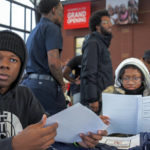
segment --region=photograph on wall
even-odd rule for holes
[[[115,24],[131,24],[138,23],[138,8],[139,0],[106,0],[106,9],[107,9],[109,14],[111,18],[112,23]]]

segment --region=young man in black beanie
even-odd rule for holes
[[[28,88],[22,86],[18,86],[19,79],[21,78],[25,66],[26,54],[26,49],[23,40],[16,34],[10,31],[0,31],[0,149],[5,150],[44,150],[50,147],[51,144],[54,143],[54,138],[56,135],[57,123],[54,124],[48,127],[44,128],[46,121],[46,115],[43,116],[44,112],[42,107],[33,95]],[[57,148],[54,149],[61,150],[63,146],[63,150],[71,149],[84,150],[88,148],[94,148],[95,146],[106,132],[104,131],[98,131],[98,133],[96,134],[89,132],[88,135],[81,134],[82,142],[79,143],[79,147],[76,147],[72,144],[66,145],[62,143],[56,143],[52,146]],[[43,117],[42,121],[41,121],[42,115]],[[50,148],[50,150],[54,148]]]
[[[44,128],[46,121],[46,115],[44,115],[44,110],[36,99],[29,90],[25,87],[18,86],[19,79],[22,75],[25,66],[26,54],[26,49],[23,40],[16,34],[10,31],[0,31],[0,149],[3,150],[43,150],[47,148],[54,142],[54,138],[56,135],[56,129],[58,125],[54,124],[51,126]],[[42,118],[43,115],[43,119]]]

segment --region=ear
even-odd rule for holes
[[[55,15],[55,9],[56,11],[55,7],[53,7],[51,13],[52,11],[52,15]]]
[[[100,26],[96,26],[96,31],[100,32]]]

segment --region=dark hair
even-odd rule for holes
[[[144,59],[150,59],[150,50],[146,50],[144,53],[143,58]]]
[[[98,11],[94,12],[90,18],[89,22],[90,30],[93,31],[91,32],[96,31],[96,26],[100,25],[101,21],[101,18],[104,16],[109,16],[108,11],[104,10],[100,10],[102,11]]]
[[[57,6],[60,2],[60,0],[41,0],[39,3],[38,8],[37,6],[38,11],[42,14],[47,14],[51,11],[53,7]]]
[[[131,68],[132,69],[136,69],[141,73],[142,77],[142,81],[144,81],[144,76],[142,72],[137,66],[133,65],[127,65],[125,66],[120,70],[119,75],[119,80],[121,80],[123,75],[125,72],[125,70]]]

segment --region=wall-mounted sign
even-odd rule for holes
[[[78,3],[65,5],[64,8],[64,29],[70,29],[85,28],[89,27],[89,18],[91,14],[91,3],[89,2],[85,2],[81,3]]]

